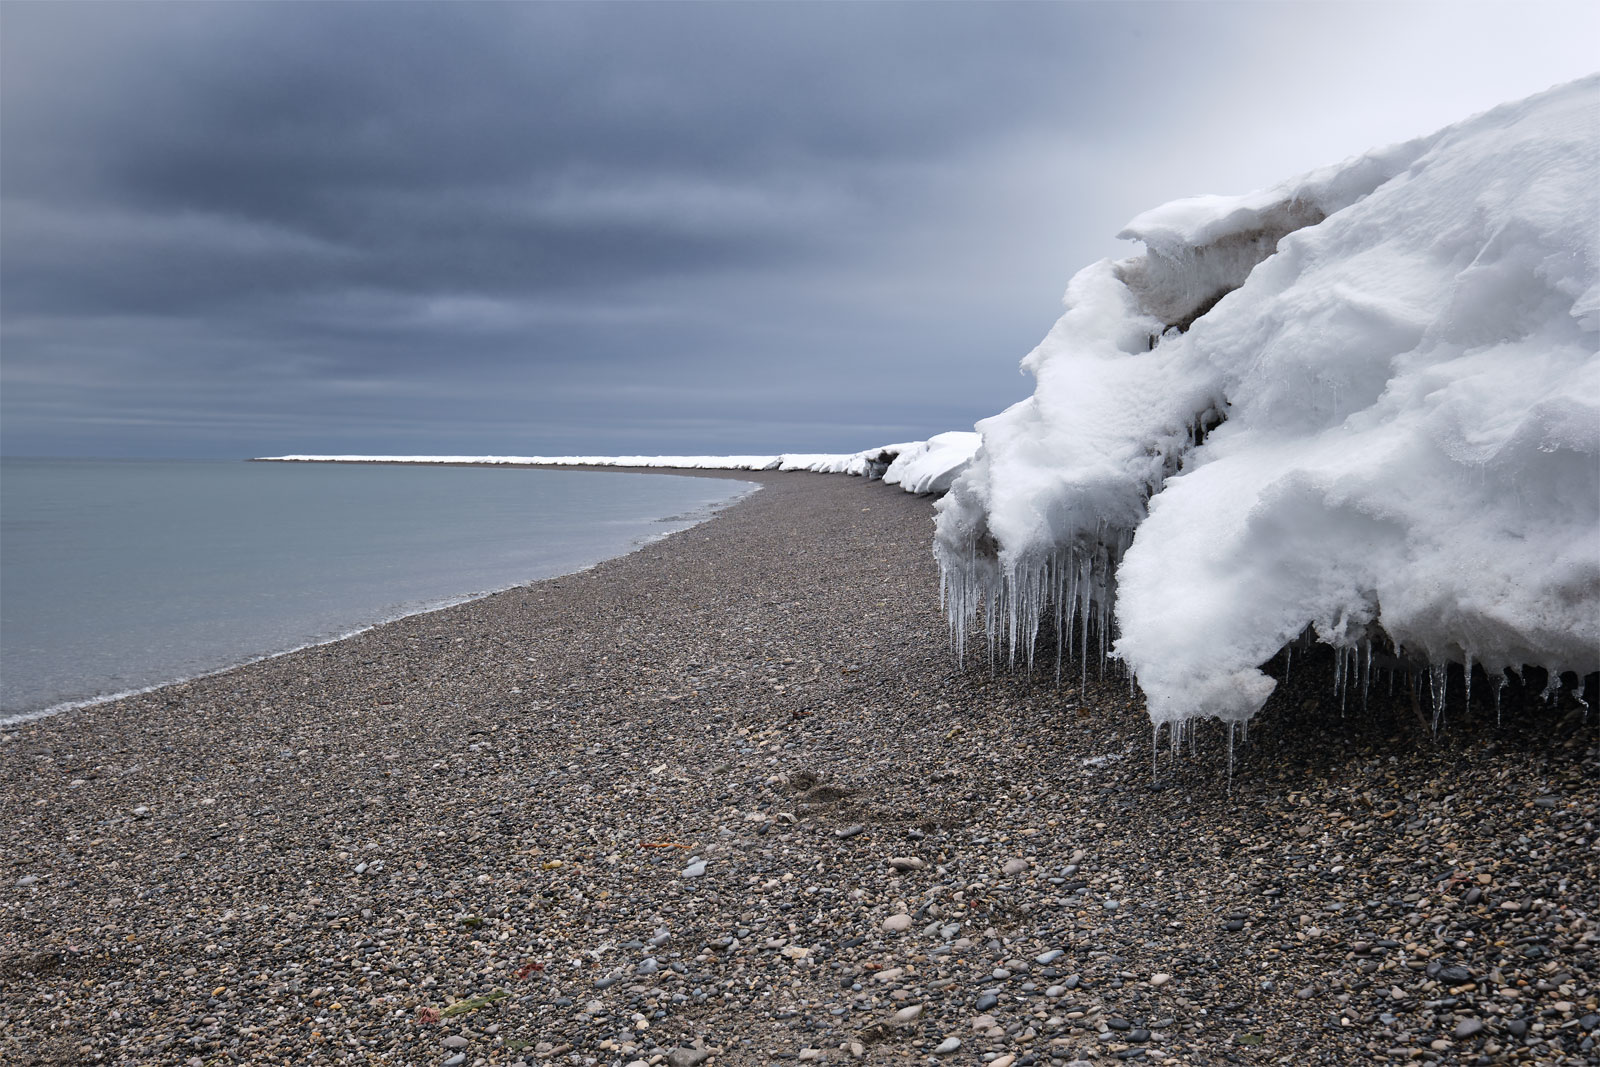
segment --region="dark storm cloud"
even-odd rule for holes
[[[0,6],[0,301],[7,451],[122,454],[320,451],[510,452],[843,449],[965,425],[1025,393],[1012,367],[1053,318],[1052,296],[1100,246],[1078,246],[1078,225],[1100,238],[1148,202],[1100,195],[1139,192],[1140,158],[1197,157],[1189,136],[1239,81],[1215,56],[1250,53],[1254,24],[1300,18],[1259,7],[1065,4],[11,4]]]
[[[181,313],[232,296],[365,285],[420,293],[442,289],[511,294],[624,283],[670,271],[753,267],[827,242],[819,212],[860,211],[894,191],[874,185],[874,165],[940,157],[993,133],[995,99],[1013,99],[1012,121],[1047,101],[1048,64],[1060,62],[1060,13],[1046,7],[984,35],[990,48],[961,48],[989,19],[962,8],[926,27],[881,7],[683,7],[299,5],[232,9],[78,7],[27,11],[9,19],[5,131],[15,146],[4,158],[4,185],[20,247],[6,289],[24,307],[55,300],[70,308]],[[31,61],[24,50],[34,33],[116,34],[102,19],[131,25],[144,47]],[[61,263],[36,262],[30,235],[54,226],[103,254],[68,247]],[[64,65],[102,92],[51,93]],[[59,227],[61,210],[91,209],[84,225]],[[807,193],[819,189],[842,203],[806,205]]]

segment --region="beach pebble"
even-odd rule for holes
[[[901,913],[888,917],[883,921],[882,926],[885,931],[897,933],[904,932],[912,926],[913,920],[912,915]]]
[[[688,865],[681,873],[681,877],[688,879],[692,879],[699,878],[705,875],[707,866],[707,861],[703,860],[696,860]]]
[[[245,1058],[288,1065],[345,1056],[435,1067],[443,1060],[559,1067],[797,1062],[1024,1067],[1289,1061],[1310,1064],[1596,1061],[1592,915],[1600,914],[1600,788],[1592,769],[1600,748],[1575,703],[1494,724],[1493,685],[1474,684],[1470,714],[1456,674],[1439,741],[1416,723],[1403,670],[1386,719],[1387,667],[1332,740],[1300,730],[1303,701],[1327,701],[1332,656],[1296,646],[1293,672],[1236,750],[1230,795],[1225,731],[1201,723],[1170,763],[1164,729],[1157,777],[1136,757],[1097,769],[1094,789],[1061,803],[1082,755],[1149,746],[1147,713],[1123,677],[1032,684],[947,658],[945,623],[927,599],[939,578],[922,533],[929,507],[880,482],[757,474],[756,509],[768,493],[845,502],[823,525],[791,502],[770,536],[732,515],[737,552],[711,522],[648,549],[694,565],[680,575],[633,557],[105,708],[18,726],[0,758],[15,918],[32,933],[0,961],[28,994],[7,1005],[6,1039],[24,1050],[136,1064],[224,1060],[245,1029],[285,1008],[297,1021],[250,1034]],[[789,531],[822,527],[838,541],[824,566]],[[510,996],[440,1022],[439,1009],[499,990]],[[793,560],[830,579],[795,597]],[[1069,863],[1079,840],[1095,842],[1096,858]],[[935,673],[907,676],[902,654],[917,657]],[[965,1045],[935,1057],[932,1050],[955,1032]],[[150,827],[129,816],[147,793]],[[1041,730],[1061,757],[1038,759]],[[861,530],[892,503],[900,517]]]
[[[1021,874],[1029,870],[1030,864],[1028,860],[1021,858],[1014,858],[1007,861],[1002,868],[1002,873],[1007,877],[1013,877]]]
[[[451,1035],[443,1039],[441,1043],[444,1047],[452,1049],[461,1049],[467,1047],[469,1043],[468,1039],[459,1035]]]
[[[935,1055],[949,1055],[959,1050],[962,1046],[961,1040],[957,1037],[952,1036],[948,1037],[932,1050]]]
[[[841,839],[847,839],[855,837],[863,833],[866,829],[864,825],[860,824],[854,824],[835,831],[835,836]]]

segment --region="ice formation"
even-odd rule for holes
[[[981,444],[981,436],[975,432],[952,431],[936,435],[925,441],[898,446],[896,457],[883,474],[885,482],[899,485],[908,492],[919,494],[939,494],[948,491],[955,479],[966,467]]]
[[[979,446],[979,435],[971,432],[941,433],[926,441],[891,444],[847,454],[793,453],[773,455],[683,456],[445,456],[327,455],[290,455],[261,458],[266,461],[478,465],[598,466],[672,469],[774,470],[845,474],[882,479],[917,494],[944,492]]]
[[[1204,716],[1247,722],[1276,685],[1259,667],[1309,627],[1364,679],[1374,639],[1428,662],[1589,673],[1600,667],[1600,290],[1596,280],[1600,154],[1600,75],[1247,196],[1184,199],[1138,216],[1121,235],[1144,243],[1144,255],[1092,264],[1070,280],[1062,318],[1022,365],[1037,378],[1034,396],[979,424],[983,447],[939,504],[936,546],[958,644],[981,614],[994,652],[1031,662],[1042,626],[1080,669],[1099,654],[1118,656],[1135,675],[1156,725]]]

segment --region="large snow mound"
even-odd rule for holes
[[[1248,720],[1276,684],[1258,668],[1309,626],[1321,640],[1358,656],[1385,640],[1417,661],[1586,673],[1600,668],[1600,288],[1596,278],[1600,160],[1600,77],[1592,77],[1249,196],[1188,198],[1136,217],[1122,235],[1145,243],[1144,255],[1090,265],[1070,281],[1062,318],[1022,365],[1037,378],[1034,396],[979,424],[983,447],[939,505],[936,545],[958,642],[981,609],[991,637],[1031,660],[1042,621],[1082,661],[1108,650],[1132,668],[1156,724],[1204,716]]]
[[[884,480],[917,494],[944,492],[979,447],[979,434],[956,432],[939,434],[927,441],[897,443],[846,454],[816,453],[789,453],[769,455],[542,456],[293,455],[261,457],[262,461],[402,464],[584,466],[674,469],[773,470],[844,474]]]
[[[936,435],[926,441],[899,446],[896,457],[883,474],[883,480],[917,494],[940,494],[948,491],[956,478],[969,464],[981,443],[981,436],[975,432],[952,431]]]

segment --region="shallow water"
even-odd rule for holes
[[[751,482],[604,472],[190,461],[0,460],[0,720],[157,685],[348,634],[366,626],[591,565],[690,524],[753,488]]]

